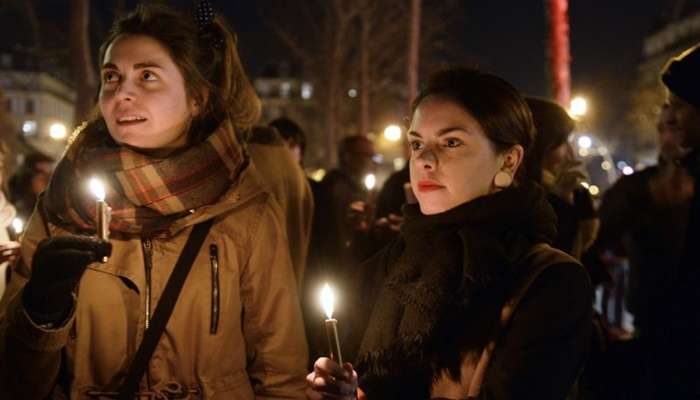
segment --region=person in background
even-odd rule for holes
[[[282,209],[282,213],[285,217],[284,224],[298,288],[301,294],[311,233],[314,205],[312,193],[307,179],[299,163],[299,159],[294,158],[295,152],[289,150],[287,141],[283,140],[278,131],[274,127],[254,126],[248,139],[247,146],[249,154],[257,169],[269,186]]]
[[[8,179],[12,174],[11,152],[9,147],[6,142],[0,140],[0,241],[0,298],[4,292],[6,285],[9,280],[10,274],[9,263],[13,262],[19,254],[19,244],[17,241],[17,232],[14,231],[12,224],[17,214],[15,207],[9,201],[5,195]]]
[[[13,267],[12,280],[0,302],[0,399],[204,398],[211,399],[303,399],[307,352],[295,279],[279,205],[235,134],[248,131],[260,116],[259,102],[239,59],[234,35],[206,1],[199,1],[194,15],[183,14],[160,4],[144,3],[115,23],[101,47],[98,59],[101,79],[96,114],[73,137],[31,219],[21,243],[21,257]],[[105,183],[106,201],[112,208],[109,242],[96,237],[95,197],[85,189],[90,178],[97,176]],[[184,276],[180,291],[169,291],[172,275]],[[156,344],[152,355],[137,357],[144,342]],[[162,303],[174,300],[172,314],[162,318]],[[200,247],[187,245],[198,237],[203,240]]]
[[[530,156],[528,168],[531,176],[547,190],[549,200],[557,215],[557,237],[553,246],[566,252],[580,260],[581,256],[592,244],[597,234],[599,223],[590,193],[580,185],[585,176],[575,168],[578,164],[574,158],[568,139],[575,126],[575,122],[562,107],[554,102],[537,98],[526,98],[532,112],[537,134]]]
[[[670,276],[657,284],[661,295],[658,300],[650,304],[648,328],[648,337],[651,343],[651,360],[654,398],[697,399],[700,395],[700,382],[697,378],[700,373],[700,317],[696,307],[700,302],[700,259],[696,250],[700,239],[700,181],[700,62],[700,45],[696,45],[668,61],[661,74],[661,79],[668,91],[668,123],[681,139],[680,145],[688,152],[666,173],[661,173],[650,179],[648,184],[640,194],[638,201],[653,205],[657,208],[688,208],[687,219],[679,219],[680,243],[674,243],[674,258],[663,260],[662,268],[666,269]],[[666,240],[662,233],[658,232],[657,239]]]
[[[343,294],[348,303],[337,319],[358,332],[361,340],[344,343],[345,356],[357,363],[340,365],[328,358],[319,358],[307,378],[310,399],[467,399],[565,399],[586,359],[590,329],[592,289],[585,269],[573,258],[549,246],[556,234],[555,216],[542,188],[528,178],[521,166],[536,134],[528,104],[511,85],[495,75],[464,68],[451,68],[434,74],[413,103],[409,136],[411,150],[410,179],[418,204],[404,206],[405,219],[398,238],[356,271],[356,286]]]
[[[284,140],[295,162],[300,165],[303,165],[306,146],[306,135],[299,125],[291,119],[287,117],[280,117],[270,122],[268,125],[276,129]]]
[[[10,198],[17,209],[19,217],[26,221],[33,212],[38,196],[47,188],[54,165],[54,160],[38,152],[26,154],[20,167],[13,176],[9,179],[9,188]]]

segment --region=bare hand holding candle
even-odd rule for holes
[[[334,309],[335,297],[333,292],[329,285],[326,283],[321,291],[321,303],[327,317],[325,324],[329,347],[330,357],[340,365],[344,364],[343,363],[337,328],[337,320],[332,317]]]
[[[105,200],[106,194],[105,188],[101,181],[96,178],[92,178],[89,183],[91,191],[92,191],[96,198],[96,220],[97,224],[96,229],[96,233],[99,238],[105,241],[109,241],[109,226],[111,219],[111,209]],[[100,261],[105,264],[108,260],[108,257],[103,257]]]

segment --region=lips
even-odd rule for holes
[[[442,189],[445,187],[444,186],[435,181],[425,179],[427,180],[422,180],[418,182],[418,190],[421,192],[428,192]]]
[[[143,122],[144,122],[148,119],[139,115],[133,114],[124,114],[117,116],[116,120],[117,124],[122,125],[128,125],[137,124]]]

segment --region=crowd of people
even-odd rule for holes
[[[285,117],[260,125],[260,103],[239,60],[234,34],[204,0],[191,16],[158,4],[142,5],[115,23],[99,50],[100,85],[94,117],[79,128],[57,165],[41,155],[30,155],[13,178],[8,167],[0,175],[0,398],[7,399],[496,399],[694,399],[700,397],[700,316],[697,311],[700,268],[693,246],[700,238],[700,200],[695,189],[700,169],[700,47],[694,47],[670,60],[659,76],[669,92],[658,121],[659,164],[618,180],[597,204],[581,184],[585,177],[568,141],[577,124],[555,101],[525,96],[501,77],[471,68],[453,66],[432,74],[413,101],[407,122],[407,166],[389,177],[376,199],[361,182],[375,167],[373,141],[359,134],[343,138],[337,148],[339,164],[318,183],[304,175],[305,132],[297,123]],[[594,288],[610,286],[618,258],[628,258],[632,268],[626,302],[635,319],[635,335],[620,335],[593,308]],[[329,342],[318,307],[317,290],[322,282],[332,282],[344,301],[335,311],[343,359],[329,355]],[[109,237],[100,234],[101,213],[84,186],[94,176],[106,183],[105,201],[110,205]],[[10,236],[9,224],[17,214],[29,221],[20,239]]]

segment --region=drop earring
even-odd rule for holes
[[[503,189],[508,188],[513,183],[513,179],[512,177],[508,172],[504,171],[500,171],[495,175],[494,180],[494,185],[496,188]]]

